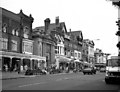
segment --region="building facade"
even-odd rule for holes
[[[32,70],[33,64],[32,60],[35,59],[44,59],[45,61],[45,58],[42,58],[38,56],[34,55],[33,54],[33,42],[31,34],[32,34],[32,24],[34,19],[33,18],[31,15],[31,14],[28,16],[24,14],[22,10],[21,9],[19,14],[16,14],[3,8],[2,9],[2,28],[1,32],[2,36],[0,38],[0,43],[1,47],[0,50],[1,54],[1,58],[2,66],[1,65],[2,71],[21,71],[26,69],[26,67],[27,65],[27,68],[31,68]]]
[[[83,50],[82,53],[83,51],[82,56],[83,61],[89,62],[88,61],[88,46],[87,42],[83,39],[83,47],[82,45]]]
[[[91,64],[93,64],[95,60],[94,57],[94,42],[93,41],[88,39],[84,39],[84,40],[87,44],[88,54],[88,58],[87,62]]]
[[[82,57],[82,47],[83,43],[82,45],[83,41],[83,38],[82,31],[71,31],[71,30],[70,28],[70,32],[67,33],[68,36],[64,39],[66,39],[65,42],[65,52],[67,55],[68,56],[71,58],[70,67],[78,70],[81,68],[82,60],[83,62]]]

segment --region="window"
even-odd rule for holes
[[[17,41],[13,40],[12,41],[12,49],[13,51],[17,51]]]
[[[71,56],[74,56],[74,54],[71,50]]]
[[[29,29],[26,25],[23,30],[24,32],[24,36],[23,34],[24,38],[28,38],[29,34]]]
[[[78,53],[78,58],[81,59],[81,53]]]
[[[4,38],[0,38],[0,49],[7,49],[8,43],[8,39]]]
[[[17,28],[16,31],[15,35],[16,34],[17,37],[19,34],[19,28]]]
[[[32,43],[28,42],[23,42],[23,46],[24,50],[23,48],[23,53],[32,54],[33,52],[33,47]]]
[[[0,20],[0,33],[2,30],[2,22]]]
[[[58,51],[55,49],[55,53],[56,55]]]
[[[15,29],[13,29],[12,32],[13,35],[15,35]]]
[[[0,38],[0,50],[2,50],[3,42],[2,43],[2,38]]]
[[[16,29],[12,29],[12,35],[14,35],[18,36],[19,34],[19,29],[17,27]]]
[[[3,24],[2,30],[4,30],[2,31],[6,33],[7,31],[7,24]]]
[[[77,53],[74,53],[74,57],[77,57]]]

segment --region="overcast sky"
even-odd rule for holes
[[[44,21],[46,18],[50,18],[51,19],[51,23],[54,23],[55,21],[55,17],[58,16],[59,16],[60,22],[65,22],[67,29],[68,32],[71,27],[72,32],[73,31],[81,30],[83,34],[84,39],[89,39],[94,41],[95,43],[95,47],[99,48],[103,50],[103,52],[108,53],[117,54],[118,52],[116,45],[118,41],[118,37],[114,34],[117,32],[118,28],[116,25],[115,21],[117,21],[118,17],[118,8],[113,6],[112,7],[112,2],[104,0],[0,0],[1,4],[2,7],[15,13],[19,13],[19,12],[21,8],[26,15],[32,14],[32,15],[34,18],[33,28],[37,27],[38,26],[42,26],[44,25]],[[96,39],[100,39],[101,40],[96,40]]]

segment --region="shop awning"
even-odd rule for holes
[[[37,56],[37,55],[24,54],[20,53],[10,52],[0,51],[0,57],[9,57],[14,58],[14,57],[18,58],[22,58],[33,59],[42,60],[46,61],[46,57]]]
[[[87,62],[83,62],[84,65],[89,66],[95,66],[92,64]]]
[[[58,61],[61,62],[69,62],[73,59],[68,58],[64,56],[61,56],[57,57]]]
[[[104,63],[95,63],[96,68],[97,67],[102,67],[107,65]]]
[[[81,63],[81,61],[77,59],[78,60],[74,60],[74,62],[78,62]]]

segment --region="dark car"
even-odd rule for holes
[[[25,73],[25,75],[46,75],[47,73],[48,72],[44,69],[38,69],[34,70],[28,69]]]
[[[63,71],[60,69],[51,69],[50,71],[50,75],[51,74],[61,73]]]
[[[96,70],[93,68],[85,68],[84,70],[83,68],[83,72],[84,76],[86,74],[96,74]]]

